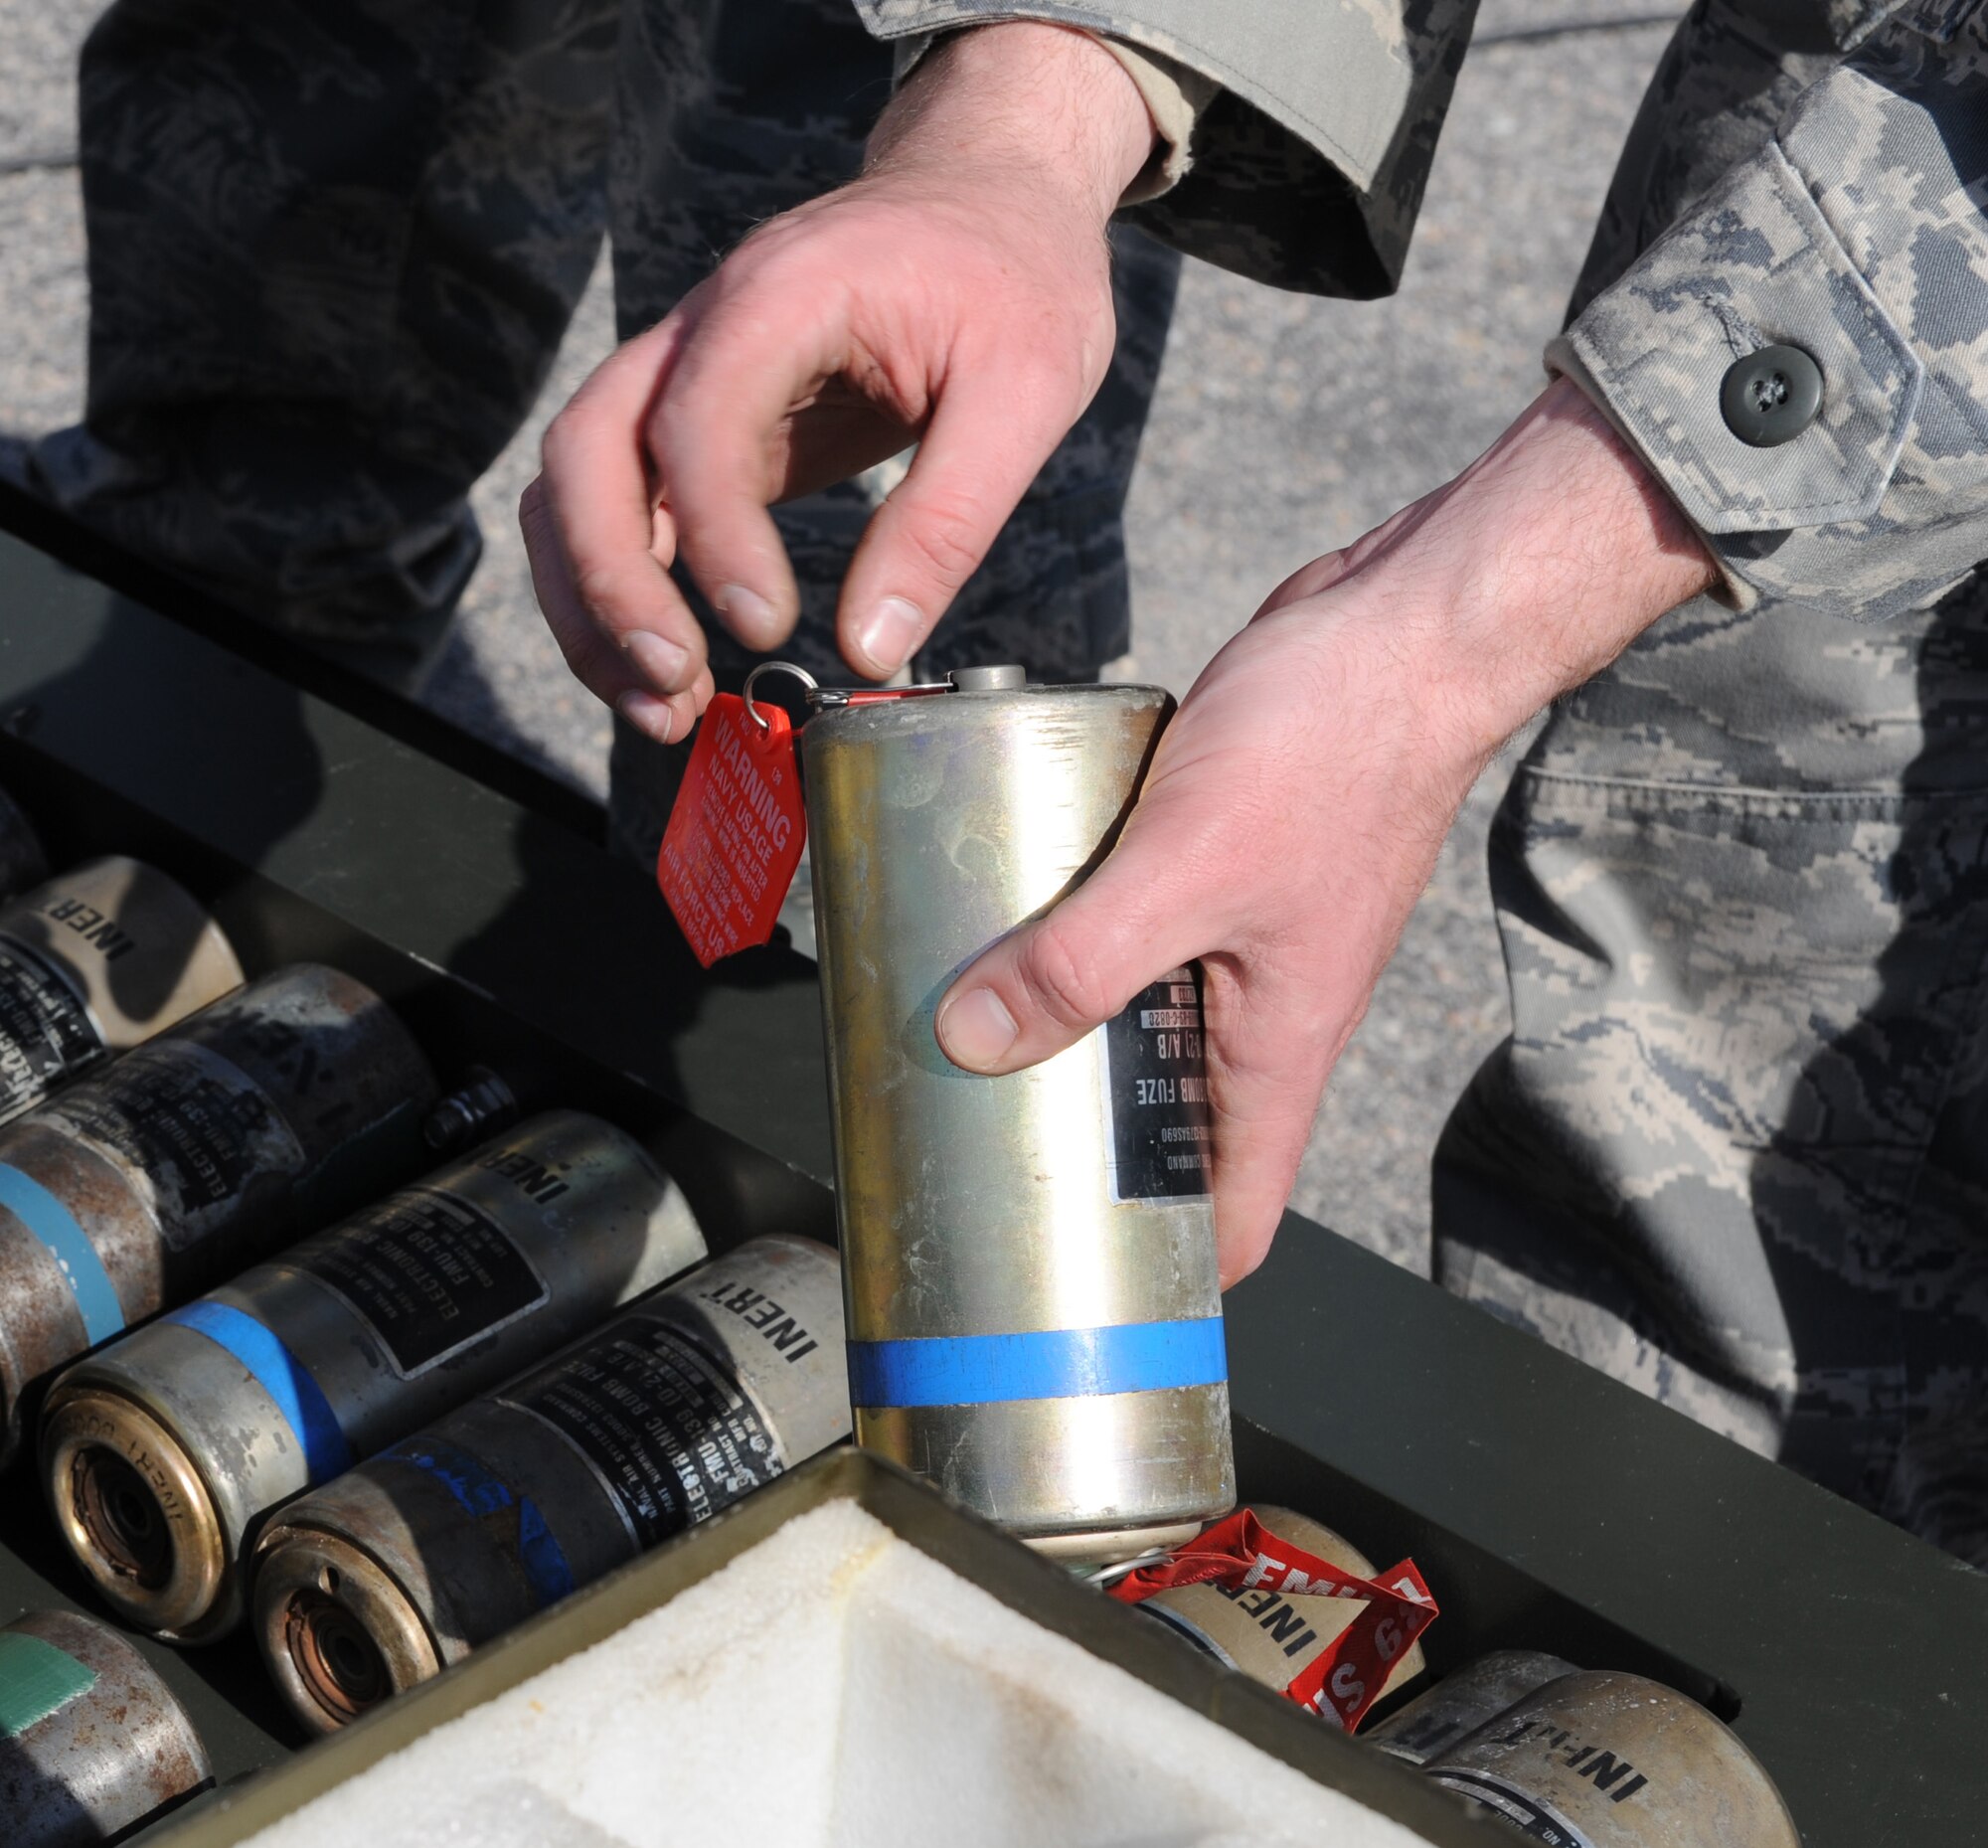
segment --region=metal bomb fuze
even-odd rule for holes
[[[1502,1649],[1472,1660],[1360,1736],[1367,1744],[1416,1764],[1424,1764],[1509,1709],[1519,1700],[1556,1679],[1577,1672],[1574,1664],[1547,1652]]]
[[[18,1441],[26,1388],[128,1326],[192,1295],[406,1176],[418,1159],[421,1118],[435,1094],[427,1061],[393,1011],[366,986],[330,968],[298,964],[252,983],[115,1061],[0,1130],[0,1465]]]
[[[270,1509],[517,1372],[705,1257],[704,1241],[680,1194],[633,1139],[594,1117],[567,1111],[543,1115],[98,1351],[63,1375],[51,1390],[41,1437],[43,1469],[62,1535],[107,1600],[125,1617],[177,1642],[209,1641],[232,1629],[245,1608],[238,1556],[254,1522]],[[134,1452],[149,1458],[143,1475],[127,1461]]]
[[[437,1672],[566,1596],[708,1518],[850,1432],[836,1256],[811,1240],[774,1235],[753,1240],[676,1282],[634,1301],[562,1353],[279,1510],[256,1544],[251,1594],[257,1641],[279,1691],[303,1724],[327,1732]]]
[[[86,862],[0,906],[0,1123],[19,1116],[113,1055],[133,1048],[241,985],[244,974],[229,942],[205,910],[171,879],[138,861],[115,856]]]
[[[31,1612],[0,1629],[0,1838],[11,1848],[81,1848],[112,1839],[213,1780],[209,1758],[190,1720],[165,1682],[130,1643],[94,1618],[64,1611]]]
[[[1098,1033],[1032,1070],[990,1079],[953,1068],[934,1040],[934,1009],[955,976],[986,946],[1067,895],[1113,843],[1174,702],[1162,689],[1134,686],[1026,687],[1020,668],[960,671],[947,688],[891,697],[822,694],[801,735],[832,1106],[856,1436],[1041,1549],[1074,1564],[1105,1562],[1190,1538],[1235,1502],[1229,1402],[1209,1173],[1210,1134],[1197,978],[1185,969],[1163,976]]]
[[[1423,1774],[1517,1824],[1521,1833],[1568,1848],[1799,1848],[1799,1835],[1769,1774],[1740,1738],[1698,1703],[1657,1682],[1618,1672],[1575,1672],[1548,1683],[1423,1765]]]

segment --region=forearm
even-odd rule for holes
[[[1598,671],[1658,616],[1715,582],[1713,564],[1692,526],[1598,410],[1571,383],[1556,380],[1470,469],[1347,550],[1300,574],[1271,600],[1274,606],[1334,586],[1334,622],[1355,621],[1378,650],[1415,665],[1408,681],[1438,747],[1469,762],[1481,759],[1548,703]]]

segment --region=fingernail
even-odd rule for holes
[[[892,673],[902,666],[921,638],[925,627],[921,611],[908,599],[893,596],[886,598],[859,623],[855,636],[856,645],[880,675]]]
[[[669,744],[675,719],[674,711],[666,701],[639,690],[630,690],[621,694],[615,702],[615,709],[628,723],[659,744]]]
[[[676,692],[690,660],[690,651],[684,646],[664,636],[650,631],[634,630],[623,636],[622,646],[642,674],[658,686]]]
[[[935,1021],[935,1030],[943,1051],[955,1064],[980,1072],[997,1063],[1013,1045],[1020,1029],[996,992],[982,986],[943,1002]]]
[[[778,639],[778,623],[772,605],[756,592],[744,586],[728,585],[721,589],[716,601],[729,626],[739,638],[750,644],[770,646]]]

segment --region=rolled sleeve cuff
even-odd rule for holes
[[[1782,150],[1772,143],[1731,175],[1547,349],[1548,369],[1568,374],[1600,406],[1705,538],[1725,573],[1728,598],[1742,607],[1762,601],[1801,600],[1872,620],[1901,612],[1965,573],[1973,559],[1945,559],[1888,500],[1925,389],[1924,366],[1845,251]],[[1821,406],[1811,422],[1776,447],[1750,446],[1728,428],[1720,394],[1729,367],[1773,344],[1799,347],[1816,362],[1823,380]]]
[[[1372,187],[1384,173],[1412,90],[1413,74],[1400,44],[1400,26],[1379,24],[1382,10],[1339,4],[1292,8],[1283,0],[1248,0],[1215,9],[1202,0],[1140,0],[1136,6],[1110,10],[1067,0],[856,0],[857,11],[874,37],[897,42],[896,69],[900,80],[935,38],[944,32],[1015,19],[1032,19],[1080,30],[1149,52],[1204,75],[1212,86],[1231,90],[1331,158],[1357,187]]]
[[[1288,0],[1146,0],[1110,9],[1056,0],[854,0],[872,35],[895,43],[901,79],[939,33],[1009,19],[1035,19],[1086,31],[1106,41],[1139,80],[1125,50],[1146,56],[1206,88],[1195,104],[1192,158],[1146,171],[1127,199],[1138,228],[1206,261],[1273,286],[1365,299],[1391,292],[1398,284],[1442,120],[1467,40],[1476,0],[1325,0],[1293,7]],[[1171,143],[1167,121],[1155,107],[1154,119]]]
[[[1220,84],[1173,60],[1097,31],[1082,29],[1115,58],[1138,88],[1158,137],[1154,156],[1126,190],[1119,203],[1121,208],[1143,204],[1167,194],[1191,169],[1193,132],[1199,117],[1220,90]],[[894,53],[894,81],[900,84],[943,33],[925,32],[897,40]],[[951,30],[973,30],[971,24]]]
[[[1143,204],[1172,190],[1191,168],[1195,122],[1221,88],[1215,82],[1153,52],[1098,34],[1092,34],[1125,70],[1143,97],[1160,143],[1152,160],[1123,195],[1121,206]]]

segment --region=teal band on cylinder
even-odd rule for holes
[[[67,1205],[28,1174],[10,1164],[0,1163],[0,1206],[11,1212],[49,1251],[75,1298],[89,1345],[95,1345],[122,1332],[126,1324],[115,1288],[93,1245]]]

